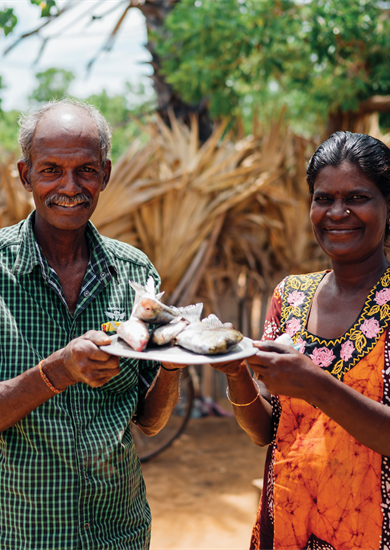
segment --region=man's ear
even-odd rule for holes
[[[111,174],[112,164],[110,159],[107,159],[103,168],[104,176],[103,182],[101,190],[102,191],[106,188],[109,182]]]
[[[30,169],[28,165],[23,161],[18,161],[17,164],[20,180],[23,186],[28,192],[32,192],[32,188],[29,177],[29,171]]]

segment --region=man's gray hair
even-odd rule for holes
[[[52,109],[62,105],[72,105],[76,106],[86,113],[96,124],[100,137],[101,161],[101,165],[104,166],[109,154],[111,146],[111,131],[108,123],[104,117],[96,107],[82,101],[71,98],[66,98],[59,100],[53,100],[34,110],[21,115],[18,122],[20,126],[19,137],[19,143],[22,153],[21,161],[25,162],[30,169],[31,167],[31,151],[33,138],[37,126],[39,122],[45,114]]]

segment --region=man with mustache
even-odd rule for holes
[[[123,318],[130,318],[133,298],[129,279],[144,285],[151,274],[158,286],[160,277],[144,254],[130,246],[101,236],[89,220],[110,177],[111,163],[109,159],[110,131],[105,120],[95,108],[81,103],[63,100],[45,105],[21,121],[20,140],[23,158],[17,163],[22,184],[33,196],[36,208],[28,218],[15,226],[2,229],[0,235],[0,548],[35,550],[76,549],[148,549],[150,539],[150,517],[140,465],[132,440],[129,425],[132,418],[148,436],[155,434],[164,426],[178,398],[179,370],[172,366],[110,356],[99,348],[110,343],[108,335],[100,331],[101,324],[107,321],[107,310],[120,311]]]

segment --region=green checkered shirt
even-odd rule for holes
[[[94,549],[144,549],[149,547],[151,518],[138,456],[135,450],[129,426],[139,400],[143,398],[158,369],[158,364],[121,358],[121,373],[101,388],[95,388],[79,383],[54,396],[14,426],[0,433],[0,548],[20,550]],[[33,236],[34,212],[26,220],[14,226],[0,230],[0,380],[14,378],[88,330],[100,330],[101,324],[112,319],[129,319],[134,295],[128,281],[132,280],[144,284],[150,274],[159,286],[159,276],[145,255],[131,246],[101,236],[90,222],[86,231],[90,258],[74,316],[68,310],[59,279],[48,263]]]

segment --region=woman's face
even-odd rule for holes
[[[354,165],[344,161],[338,168],[327,166],[320,171],[315,181],[313,194],[311,198],[311,220],[315,236],[319,244],[330,259],[339,263],[353,263],[363,261],[376,253],[383,253],[383,246],[386,224],[389,220],[390,206],[389,199],[384,198],[376,184],[369,179]]]

